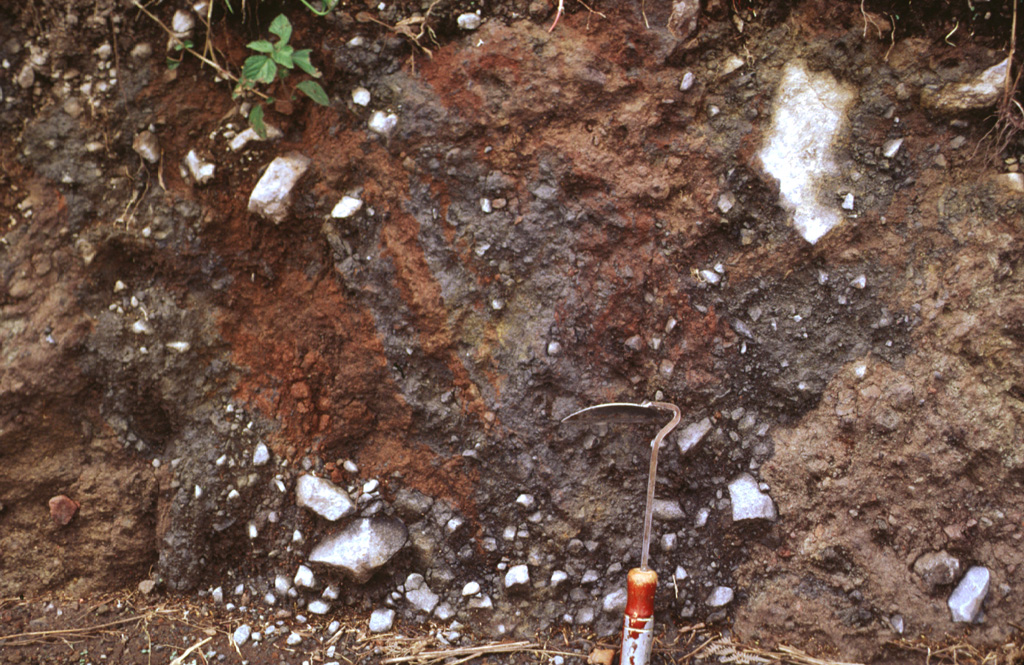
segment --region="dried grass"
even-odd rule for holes
[[[334,617],[343,623],[330,637],[315,647],[285,648],[281,645],[266,644],[259,648],[311,656],[314,663],[333,659],[348,664],[373,662],[387,665],[457,665],[481,659],[491,663],[515,662],[548,663],[557,655],[569,663],[586,661],[589,655],[599,649],[618,649],[616,638],[597,639],[592,634],[565,627],[534,641],[511,641],[453,646],[440,639],[446,628],[432,624],[403,628],[404,632],[369,633],[365,618],[355,617]],[[171,623],[187,627],[196,639],[188,649],[171,661],[171,665],[181,665],[218,637],[226,639],[239,618],[211,612],[210,604],[190,598],[163,598],[156,604],[133,593],[95,599],[91,604],[78,603],[82,615],[75,620],[88,621],[101,606],[118,603],[119,611],[134,613],[128,617],[76,627],[0,635],[0,652],[10,647],[62,642],[68,645],[105,636],[122,643],[125,632],[148,636],[153,629]],[[744,643],[699,623],[667,631],[656,637],[653,662],[665,665],[695,665],[702,662],[747,665],[860,665],[809,653],[786,644],[770,649]],[[951,638],[943,643],[923,638],[895,640],[888,645],[891,654],[902,662],[927,665],[1024,665],[1024,630],[1014,625],[1019,632],[1015,640],[994,648],[985,649],[973,646],[961,638]],[[12,598],[0,598],[0,610],[39,602]],[[336,649],[332,659],[326,658],[324,651],[332,644]],[[320,631],[324,628],[308,625],[303,628]]]

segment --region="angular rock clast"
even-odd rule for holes
[[[296,153],[274,159],[268,167],[250,195],[248,210],[278,224],[282,223],[289,213],[292,190],[307,170],[311,162],[309,158]]]
[[[65,495],[58,495],[53,497],[49,501],[49,508],[51,516],[54,522],[60,526],[64,526],[68,524],[80,507],[80,504]]]
[[[305,507],[328,520],[336,521],[355,512],[356,506],[347,493],[329,480],[310,475],[303,475],[298,480],[296,486],[296,503],[301,507]]]
[[[988,592],[991,577],[988,569],[983,566],[975,566],[969,569],[948,600],[947,604],[950,609],[953,622],[974,622],[979,618],[984,600]]]
[[[408,538],[408,530],[400,520],[385,517],[360,518],[339,531],[328,537],[314,548],[309,557],[310,562],[332,566],[340,569],[360,584],[368,581],[375,571],[386,563],[403,548]]]
[[[751,475],[744,473],[739,476],[729,484],[730,499],[732,504],[732,515],[734,521],[762,519],[774,520],[777,516],[775,505],[769,496],[761,492],[757,482]]]

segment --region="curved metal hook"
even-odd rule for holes
[[[653,518],[653,503],[655,490],[658,454],[661,443],[665,438],[681,421],[681,411],[676,405],[665,402],[645,401],[639,404],[629,403],[609,403],[592,406],[573,413],[562,419],[562,423],[578,417],[597,416],[596,420],[621,423],[647,422],[659,411],[668,411],[672,413],[672,419],[658,431],[653,439],[646,500],[640,569],[647,569]]]

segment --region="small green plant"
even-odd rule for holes
[[[273,85],[276,81],[282,83],[296,66],[303,72],[314,78],[320,78],[321,74],[312,64],[310,60],[311,49],[296,50],[289,42],[292,34],[292,25],[284,14],[277,16],[269,26],[268,31],[279,38],[275,44],[267,40],[259,40],[248,43],[246,47],[258,53],[247,58],[243,64],[241,76],[233,96],[237,97],[247,90],[253,90],[257,84]],[[322,86],[315,81],[306,78],[294,87],[321,106],[329,106],[328,97]],[[264,112],[263,103],[256,103],[249,114],[250,125],[262,138],[266,138],[266,128],[263,120]],[[274,103],[274,97],[266,97],[265,102]]]
[[[322,0],[322,9],[319,9],[306,0],[301,0],[306,7],[315,14],[322,17],[326,15],[338,5],[339,0]]]
[[[186,41],[174,43],[173,50],[177,57],[167,57],[166,61],[167,69],[172,70],[176,69],[180,66],[185,51],[192,49],[194,45],[191,40],[184,40]]]

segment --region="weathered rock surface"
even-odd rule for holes
[[[939,552],[929,552],[922,555],[914,562],[913,570],[925,583],[932,590],[938,587],[951,584],[959,578],[961,570],[960,561],[943,550]]]
[[[966,80],[935,87],[926,88],[921,94],[921,102],[923,106],[944,113],[956,113],[974,111],[994,107],[1004,93],[1009,71],[1010,60],[1007,58]]]

